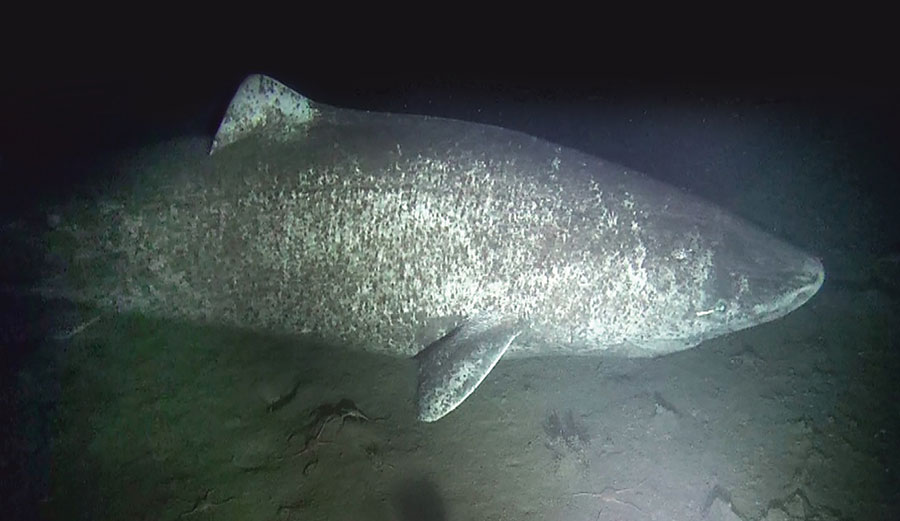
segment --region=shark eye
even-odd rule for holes
[[[727,304],[725,300],[719,299],[714,307],[707,309],[695,312],[695,316],[699,317],[704,316],[715,314],[723,314],[727,309]]]

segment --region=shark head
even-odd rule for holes
[[[580,280],[589,280],[591,284],[564,284],[567,290],[551,303],[548,313],[560,323],[563,313],[583,336],[574,336],[572,345],[584,344],[588,351],[607,350],[628,356],[652,356],[687,349],[707,340],[777,319],[800,307],[816,294],[824,280],[824,268],[818,259],[722,209],[683,193],[669,192],[662,198],[656,199],[657,194],[665,193],[658,185],[648,184],[648,195],[640,194],[648,211],[632,213],[626,221],[620,217],[617,233],[592,233],[583,242],[593,252]],[[638,205],[629,203],[616,208],[622,216],[623,210]],[[566,308],[569,302],[587,303]]]
[[[825,276],[824,267],[818,259],[795,247],[750,225],[733,218],[724,218],[718,223],[720,227],[719,240],[712,248],[714,267],[703,287],[704,298],[697,304],[692,322],[700,332],[701,340],[747,328],[777,319],[797,309],[814,296],[823,284]]]

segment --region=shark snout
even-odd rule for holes
[[[806,258],[803,264],[799,275],[797,279],[798,287],[798,297],[805,297],[800,304],[805,302],[818,292],[824,282],[825,276],[825,269],[820,259],[811,256]]]

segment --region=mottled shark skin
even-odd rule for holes
[[[251,75],[239,88],[215,137],[209,158],[180,166],[164,176],[140,177],[102,191],[96,198],[71,203],[49,242],[60,269],[46,283],[60,293],[107,308],[270,331],[315,334],[337,345],[417,358],[419,365],[419,419],[433,422],[451,411],[470,395],[503,356],[602,354],[647,358],[686,349],[703,341],[781,317],[805,303],[821,286],[825,273],[820,261],[710,204],[621,166],[520,133],[492,126],[431,117],[346,110],[315,103],[268,77]]]

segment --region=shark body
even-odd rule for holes
[[[55,231],[78,239],[57,252],[67,268],[54,277],[69,295],[110,308],[279,332],[315,334],[335,343],[400,356],[415,356],[419,363],[419,419],[433,422],[453,410],[471,394],[501,358],[515,356],[604,354],[646,358],[687,349],[703,341],[781,317],[805,303],[821,286],[825,273],[820,261],[709,203],[619,165],[518,132],[480,124],[422,116],[353,111],[315,103],[268,77],[251,75],[238,89],[214,139],[210,157],[184,166],[161,179],[123,184],[82,205]]]

